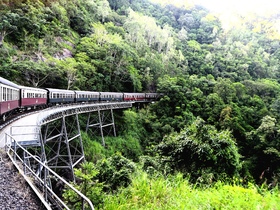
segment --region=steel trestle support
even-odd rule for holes
[[[100,132],[102,140],[102,145],[105,146],[104,133],[105,132],[108,134],[110,134],[113,128],[113,135],[116,136],[116,132],[114,120],[113,109],[107,110],[102,110],[98,109],[97,111],[97,115],[95,114],[89,113],[87,121],[86,130],[86,132],[89,132],[91,127],[91,131],[94,133],[98,130],[100,130]]]
[[[65,178],[75,181],[74,171],[74,167],[80,163],[84,160],[84,153],[79,122],[78,114],[70,116],[63,115],[61,119],[50,123],[42,127],[43,139],[46,154],[45,154],[48,166],[56,171],[60,170],[60,173],[64,174]]]

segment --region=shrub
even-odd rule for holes
[[[205,174],[213,174],[210,176],[206,175],[210,182],[215,179],[219,179],[220,174],[225,174],[231,177],[237,175],[241,167],[240,158],[236,144],[229,131],[227,130],[218,132],[214,127],[206,124],[201,118],[197,118],[190,126],[178,133],[174,133],[165,137],[163,141],[156,147],[156,151],[161,156],[165,163],[169,163],[174,170],[190,173],[195,181],[196,179],[203,176],[206,177]]]
[[[106,190],[110,191],[117,190],[119,187],[124,186],[124,187],[128,186],[131,182],[131,174],[136,170],[136,166],[135,163],[124,157],[121,154],[117,153],[116,154],[109,158],[98,161],[97,166],[100,172],[98,175],[99,180],[105,184],[106,186]]]

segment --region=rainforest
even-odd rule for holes
[[[225,28],[220,16],[199,5],[186,4],[178,7],[165,1],[161,4],[145,0],[0,0],[0,76],[21,85],[44,88],[48,87],[77,90],[120,92],[155,92],[164,94],[159,101],[145,106],[119,111],[116,114],[117,137],[107,136],[103,147],[99,137],[83,132],[83,139],[86,161],[75,172],[79,182],[73,184],[93,202],[96,209],[269,209],[279,209],[280,197],[278,188],[280,175],[280,13],[263,16],[252,14],[245,16],[236,14],[237,23]],[[70,189],[64,189],[62,193],[64,200],[72,205],[73,209],[81,209],[82,201],[75,199]],[[82,127],[85,119],[80,119]]]

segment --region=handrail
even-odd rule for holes
[[[87,202],[90,208],[90,209],[94,210],[94,208],[92,202],[83,194],[75,188],[69,183],[55,172],[51,169],[44,163],[39,160],[38,157],[34,156],[18,143],[12,136],[7,133],[5,133],[5,139],[6,151],[13,163],[29,184],[47,208],[47,209],[51,209],[52,208],[48,207],[47,201],[47,197],[48,193],[49,193],[56,198],[59,202],[65,209],[70,210],[70,209],[52,190],[47,184],[46,179],[47,179],[46,175],[49,174],[61,181],[76,193],[83,199]],[[44,170],[44,177],[43,179],[37,175],[35,171],[32,170],[20,156],[17,152],[18,147],[19,148],[27,155],[38,163],[38,166]],[[38,181],[42,184],[43,184],[45,198],[41,195],[38,189],[30,179],[31,178],[35,179]],[[19,165],[18,165],[17,161],[20,161],[25,170],[23,171]],[[29,177],[25,174],[27,174],[26,170],[34,176]],[[13,155],[9,154],[13,152]],[[8,142],[8,138],[10,138],[9,140]]]
[[[133,101],[129,102],[114,102],[104,103],[106,102],[100,103],[90,103],[72,104],[68,104],[57,106],[51,107],[46,109],[38,115],[36,124],[40,126],[57,119],[62,118],[62,115],[68,116],[71,115],[92,112],[92,111],[103,110],[115,109],[128,108],[132,107]]]

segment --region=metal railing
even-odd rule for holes
[[[133,103],[133,101],[131,102],[118,102],[98,103],[91,103],[73,104],[69,104],[58,106],[51,107],[42,111],[38,116],[36,125],[42,125],[60,118],[62,118],[63,115],[66,116],[77,114],[87,113],[96,111],[100,110],[121,109],[127,108],[131,108]]]
[[[11,160],[21,174],[42,202],[46,207],[46,208],[51,210],[51,204],[52,204],[51,200],[56,202],[57,207],[64,209],[71,210],[52,189],[50,182],[50,178],[58,180],[75,192],[84,202],[82,202],[83,204],[86,202],[88,207],[86,208],[94,210],[93,204],[86,196],[76,189],[69,183],[55,172],[51,169],[43,162],[41,161],[39,157],[32,154],[18,143],[12,136],[6,133],[5,136],[5,148],[8,155]],[[86,204],[82,206],[84,210]],[[34,163],[31,166],[30,162]]]

